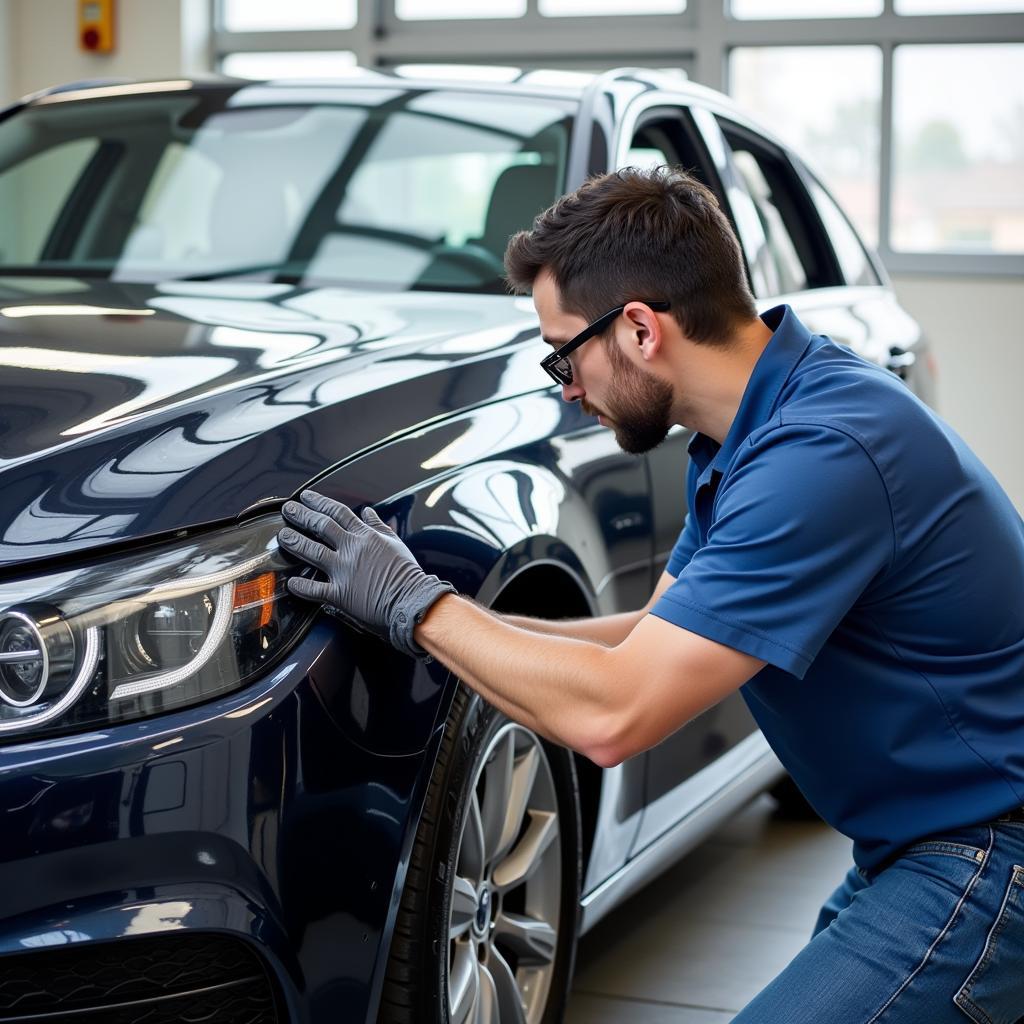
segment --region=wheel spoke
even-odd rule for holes
[[[453,886],[451,909],[451,926],[449,938],[454,940],[469,930],[476,914],[478,902],[475,887],[471,881],[461,876],[456,876]]]
[[[465,827],[458,859],[458,871],[478,885],[483,879],[485,864],[485,846],[479,799],[475,789],[470,798],[467,810]]]
[[[529,811],[531,822],[526,832],[515,848],[503,862],[494,869],[492,879],[499,891],[503,892],[524,882],[535,870],[548,847],[558,834],[557,816],[554,812]]]
[[[538,769],[540,755],[537,747],[532,745],[514,767],[502,833],[497,849],[492,856],[493,863],[500,862],[506,855],[517,838],[522,826]]]
[[[492,760],[486,767],[486,778],[484,800],[481,812],[484,842],[485,863],[491,863],[494,859],[503,834],[506,814],[511,790],[514,762],[514,732],[510,729],[495,750]]]
[[[449,995],[450,1017],[452,1024],[465,1024],[472,1021],[478,1001],[480,984],[479,965],[473,943],[457,943],[450,972],[449,985]]]
[[[507,962],[492,944],[488,960],[489,969],[496,991],[501,1024],[512,1022],[519,1024],[526,1024],[526,1012],[516,980]],[[482,966],[482,971],[488,968]]]
[[[485,965],[481,964],[479,968],[479,995],[474,1024],[500,1024],[501,1018],[497,992],[494,980]]]
[[[497,917],[495,923],[494,941],[499,942],[503,948],[514,952],[518,966],[543,966],[551,963],[554,958],[557,940],[557,932],[547,922],[514,913],[502,912]]]

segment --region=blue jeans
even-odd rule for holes
[[[878,872],[866,875],[855,867],[824,905],[811,941],[794,959],[735,1019],[733,1024],[969,1024],[1017,1024],[1024,1019],[1024,821],[1000,819],[990,824],[968,828],[912,845]]]

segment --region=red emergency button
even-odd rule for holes
[[[82,45],[89,50],[97,50],[100,44],[100,34],[96,28],[88,27],[82,33]]]

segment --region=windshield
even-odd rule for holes
[[[561,194],[571,119],[571,105],[552,100],[438,89],[251,86],[137,94],[141,87],[109,88],[93,99],[55,94],[0,122],[0,273],[57,273],[145,282],[226,277],[405,290],[504,291],[502,259],[507,239]]]

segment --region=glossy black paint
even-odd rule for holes
[[[52,743],[18,744],[2,751],[5,828],[0,879],[0,952],[16,952],[62,941],[95,941],[183,928],[228,930],[249,938],[269,961],[298,1019],[362,1019],[367,1014],[374,971],[409,828],[420,796],[429,749],[403,754],[370,752],[340,726],[331,708],[354,667],[337,663],[343,647],[332,624],[321,622],[268,678],[241,694],[185,712]],[[427,688],[426,733],[438,712],[443,675]],[[400,673],[388,679],[393,694],[409,690]],[[380,670],[369,651],[370,672]],[[355,660],[369,656],[355,645]]]
[[[79,281],[73,292],[51,294],[41,304],[35,281],[0,279],[0,418],[0,565],[17,564],[230,519],[253,505],[285,499],[330,468],[397,435],[464,408],[547,386],[538,370],[535,317],[512,298],[416,294],[355,296],[334,290],[308,291],[270,285],[273,297],[258,297],[267,286],[222,286],[222,298],[209,285],[175,286],[173,296],[148,286]],[[104,313],[61,315],[62,308],[108,310]]]
[[[8,573],[30,573],[56,559],[99,560],[115,548],[217,523],[278,502],[314,480],[323,492],[358,506],[369,500],[406,538],[423,563],[487,603],[531,565],[557,565],[595,611],[640,605],[650,591],[652,514],[645,461],[620,452],[610,435],[543,382],[533,317],[514,299],[419,296],[343,300],[346,316],[282,332],[279,320],[298,304],[342,302],[335,295],[285,290],[275,298],[225,299],[216,324],[210,286],[163,309],[158,288],[78,282],[73,302],[111,313],[18,316],[40,300],[16,293],[19,282],[6,281],[3,296],[5,459],[1,467],[3,551]],[[298,1019],[369,1019],[373,1014],[420,796],[455,685],[441,665],[416,666],[377,641],[323,617],[267,678],[226,700],[110,730],[0,748],[0,791],[14,839],[5,841],[0,869],[0,950],[12,952],[61,938],[94,941],[177,928],[230,928],[260,945]],[[47,296],[50,307],[70,301],[70,294]],[[156,316],[113,313],[155,308]]]

